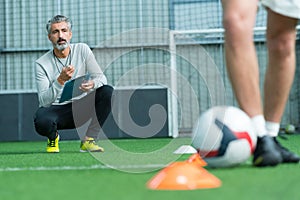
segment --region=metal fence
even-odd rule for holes
[[[72,43],[83,42],[89,45],[95,54],[98,61],[108,77],[109,84],[116,86],[124,86],[157,84],[169,86],[171,82],[172,68],[172,55],[175,55],[176,73],[180,79],[177,83],[177,95],[179,103],[179,114],[180,118],[179,127],[181,132],[190,131],[195,121],[201,112],[214,104],[207,83],[208,77],[203,77],[204,70],[209,75],[212,67],[217,71],[218,77],[210,76],[209,81],[216,84],[212,88],[218,93],[218,83],[224,87],[224,94],[219,97],[227,105],[237,105],[226,72],[224,63],[223,34],[212,30],[222,30],[221,18],[222,12],[220,0],[95,0],[43,0],[0,0],[0,93],[14,93],[35,92],[34,67],[34,61],[52,47],[48,40],[45,26],[48,19],[57,14],[63,14],[70,17],[73,22],[73,34]],[[283,123],[299,124],[299,82],[297,69],[297,74],[283,120]],[[261,80],[263,80],[267,57],[264,31],[258,31],[255,38],[261,73]],[[266,21],[266,11],[261,7],[258,13],[256,26],[264,28]],[[179,31],[180,34],[171,35],[172,31]],[[298,39],[297,54],[300,50]],[[173,53],[172,45],[176,45]],[[196,32],[183,32],[192,30]],[[198,74],[199,68],[202,73]]]

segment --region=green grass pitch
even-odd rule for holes
[[[0,142],[0,197],[4,200],[82,200],[96,199],[109,200],[148,200],[156,199],[162,200],[166,199],[177,200],[182,199],[186,200],[207,199],[249,199],[266,200],[285,199],[294,200],[299,199],[300,177],[300,164],[282,164],[276,167],[256,168],[251,166],[251,159],[243,165],[234,168],[222,169],[206,169],[222,181],[222,186],[214,189],[204,189],[185,191],[160,191],[147,189],[146,184],[165,164],[171,161],[180,161],[188,159],[188,155],[180,156],[171,153],[179,146],[190,142],[190,138],[180,138],[174,139],[167,138],[163,139],[131,139],[109,140],[101,142],[106,151],[97,155],[88,153],[79,153],[79,141],[60,141],[60,153],[50,154],[45,153],[45,142]],[[288,140],[279,139],[283,145],[300,154],[300,134],[288,135]],[[118,169],[112,169],[102,162],[114,165]]]

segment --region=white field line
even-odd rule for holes
[[[24,171],[51,171],[70,170],[84,170],[103,169],[139,169],[158,168],[162,168],[166,166],[167,165],[157,164],[147,164],[143,165],[133,165],[113,166],[98,165],[84,166],[57,166],[47,167],[43,166],[35,167],[12,167],[0,168],[0,172],[5,172]]]

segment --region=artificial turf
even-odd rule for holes
[[[186,200],[195,199],[258,199],[299,199],[300,177],[300,164],[282,164],[276,167],[258,168],[252,167],[251,160],[237,167],[221,169],[205,168],[222,181],[222,186],[214,189],[203,189],[184,191],[160,191],[147,189],[146,184],[163,166],[170,162],[186,160],[189,155],[180,156],[172,153],[174,149],[183,144],[189,144],[190,138],[162,139],[127,139],[103,141],[101,143],[105,148],[106,152],[97,154],[79,153],[79,141],[60,141],[60,153],[54,154],[45,153],[45,142],[0,142],[0,197],[4,200],[35,200],[48,200],[52,199],[75,200],[79,199],[128,200],[168,199],[177,200],[182,199]],[[300,154],[300,135],[290,135],[287,140],[279,139],[283,145]],[[112,165],[117,169],[109,169]]]

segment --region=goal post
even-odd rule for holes
[[[172,71],[170,79],[171,86],[170,88],[173,94],[170,98],[171,102],[170,112],[172,128],[172,132],[174,133],[173,137],[178,137],[177,133],[182,130],[182,126],[178,123],[181,118],[176,95],[183,95],[182,89],[178,80],[177,74],[182,73],[183,67],[178,60],[187,55],[180,55],[183,47],[188,54],[186,57],[191,57],[199,60],[204,58],[197,55],[191,55],[199,53],[194,49],[204,49],[204,51],[208,48],[207,56],[211,58],[211,65],[221,72],[210,71],[206,71],[205,77],[199,77],[208,80],[204,80],[211,88],[207,87],[210,93],[215,91],[214,95],[209,96],[210,94],[202,92],[197,92],[199,104],[199,113],[202,112],[210,106],[219,104],[226,101],[231,104],[236,104],[236,102],[230,83],[226,74],[224,52],[224,36],[225,30],[222,28],[217,28],[213,29],[193,30],[169,30],[169,42],[170,64],[171,71]],[[266,27],[262,26],[263,27],[254,27],[253,32],[254,36],[253,41],[258,49],[258,56],[262,73],[265,71],[267,59],[267,53],[265,44],[266,40]],[[188,124],[183,127],[192,127],[193,124],[198,116],[196,114],[189,118],[191,118]],[[192,108],[186,109],[188,112],[192,112],[194,107],[191,102],[183,102]],[[225,92],[225,88],[222,90],[216,86],[211,85],[216,83],[218,85],[225,84],[226,92]],[[199,82],[193,82],[193,87],[197,88],[201,83]],[[209,64],[205,66],[201,66],[201,70],[206,70],[202,68],[212,68]],[[192,60],[191,63],[196,65],[203,61],[198,61]],[[297,38],[299,38],[300,28],[300,24],[296,28],[298,33]],[[189,74],[190,77],[195,76],[194,74]],[[215,52],[211,52],[214,47]],[[204,91],[203,87],[199,89]],[[220,76],[220,78],[216,78],[216,76]],[[210,55],[211,53],[216,55]],[[226,94],[220,94],[223,92]]]

